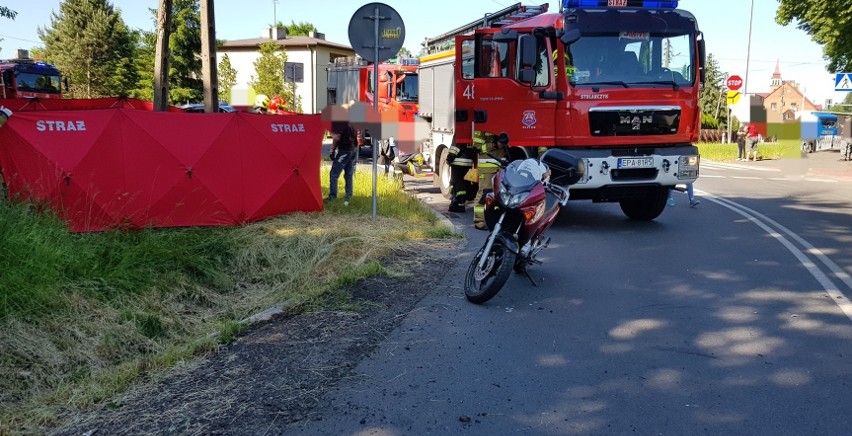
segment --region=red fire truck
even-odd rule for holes
[[[418,59],[408,58],[393,59],[379,64],[379,84],[377,93],[373,81],[374,65],[360,59],[346,58],[338,58],[328,67],[328,98],[329,104],[343,104],[352,100],[363,102],[373,108],[374,96],[378,94],[378,109],[380,113],[390,111],[397,113],[395,118],[398,122],[409,124],[414,122],[414,118],[418,111],[418,94],[419,90],[418,79]]]
[[[514,5],[423,43],[427,54],[420,58],[420,115],[431,123],[431,134],[422,149],[435,170],[436,184],[449,196],[449,168],[445,160],[450,145],[471,144],[474,131],[508,134],[513,158],[536,157],[545,148],[561,146],[585,161],[586,177],[571,188],[571,198],[605,202],[618,202],[628,218],[651,221],[664,210],[669,188],[696,181],[699,173],[699,158],[696,146],[700,124],[699,88],[704,79],[705,52],[703,36],[692,13],[677,9],[677,0],[563,0],[559,13],[547,13],[548,5],[530,6]]]
[[[62,98],[61,75],[58,69],[52,65],[29,58],[27,51],[19,49],[18,58],[7,60],[0,60],[0,98]]]

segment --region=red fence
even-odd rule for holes
[[[107,99],[103,103],[118,109],[100,109],[90,100],[84,106],[92,110],[50,110],[37,106],[31,111],[4,100],[0,102],[16,112],[0,131],[0,167],[11,198],[46,200],[74,231],[97,231],[112,228],[127,228],[230,225],[242,224],[293,211],[317,211],[322,209],[320,182],[320,150],[323,131],[319,115],[268,116],[242,113],[199,114],[151,112],[137,101],[126,99]]]

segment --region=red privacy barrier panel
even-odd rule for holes
[[[227,225],[241,224],[288,212],[321,210],[320,165],[322,129],[319,115],[272,116],[243,113],[200,114],[151,112],[131,109],[62,111],[17,111],[0,131],[0,167],[11,198],[46,200],[66,220],[73,231],[97,231],[112,228],[128,228]]]
[[[117,108],[153,111],[153,102],[124,97],[104,97],[106,98],[86,99],[49,99],[27,98],[0,99],[0,105],[9,108],[14,112],[27,111],[64,110],[119,109]],[[167,111],[174,112],[183,112],[180,108],[169,106]]]

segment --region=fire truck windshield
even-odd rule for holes
[[[49,75],[30,73],[26,73],[18,72],[15,78],[18,90],[23,91],[41,93],[53,93],[57,94],[61,92],[61,81],[59,75]]]
[[[419,97],[419,78],[417,74],[406,74],[404,80],[397,85],[397,101],[404,102],[417,102]]]
[[[693,84],[695,80],[695,69],[694,38],[692,34],[654,34],[642,32],[621,32],[619,33],[586,35],[566,47],[566,72],[572,85],[579,86],[614,86],[625,87],[662,86],[685,86]]]

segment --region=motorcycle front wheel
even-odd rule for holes
[[[516,260],[516,255],[498,239],[494,242],[488,254],[484,253],[484,246],[477,254],[472,261],[467,272],[464,286],[466,298],[471,302],[477,304],[485,303],[497,294],[509,278]],[[482,256],[486,257],[483,267],[479,268],[479,263]]]

